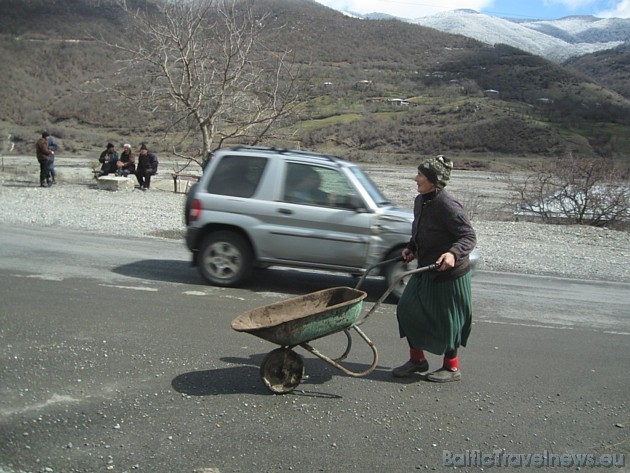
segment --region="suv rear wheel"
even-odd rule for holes
[[[207,236],[202,242],[198,261],[200,273],[213,285],[227,287],[239,285],[248,279],[252,271],[253,255],[249,243],[241,236],[236,233],[228,231],[218,231]]]

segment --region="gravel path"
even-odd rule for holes
[[[60,227],[118,235],[145,236],[182,239],[185,229],[183,220],[184,194],[174,194],[170,174],[166,173],[150,191],[112,192],[99,190],[88,180],[80,184],[64,182],[50,188],[37,188],[36,174],[21,177],[5,173],[0,175],[0,220],[6,224],[23,224]],[[526,222],[503,222],[477,219],[473,223],[478,235],[478,246],[481,257],[480,269],[484,270],[558,276],[576,279],[590,279],[630,283],[630,239],[627,232],[590,227],[546,225]],[[376,171],[373,176],[388,197],[402,205],[413,198],[413,186],[400,186],[400,179],[395,179],[397,186],[380,177]],[[484,176],[486,188],[491,185]]]

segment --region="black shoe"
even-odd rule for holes
[[[394,377],[402,378],[407,377],[416,372],[420,373],[425,372],[429,370],[429,366],[428,361],[425,359],[421,361],[417,361],[409,360],[404,364],[400,366],[393,369],[392,373]]]
[[[40,187],[48,187],[48,186],[45,182],[41,182],[40,185]]]
[[[458,369],[454,370],[450,370],[443,367],[435,372],[429,373],[426,377],[426,379],[433,382],[443,383],[447,382],[458,381],[461,379],[461,374]]]

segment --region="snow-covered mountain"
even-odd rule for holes
[[[482,14],[472,10],[455,10],[406,21],[450,33],[463,35],[488,44],[506,44],[546,58],[555,62],[562,62],[570,58],[616,47],[630,40],[630,19],[611,18],[603,19],[587,16],[575,16],[554,20],[523,21],[506,19]]]
[[[592,43],[601,43],[619,41],[626,42],[630,40],[630,19],[612,18],[598,18],[591,16],[571,16],[556,20],[518,21],[519,24],[548,35],[553,36],[571,43],[587,42]]]

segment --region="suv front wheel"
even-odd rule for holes
[[[212,285],[227,287],[236,286],[246,281],[252,273],[253,254],[249,243],[239,234],[229,231],[219,231],[206,236],[201,245],[198,263],[200,272]]]

